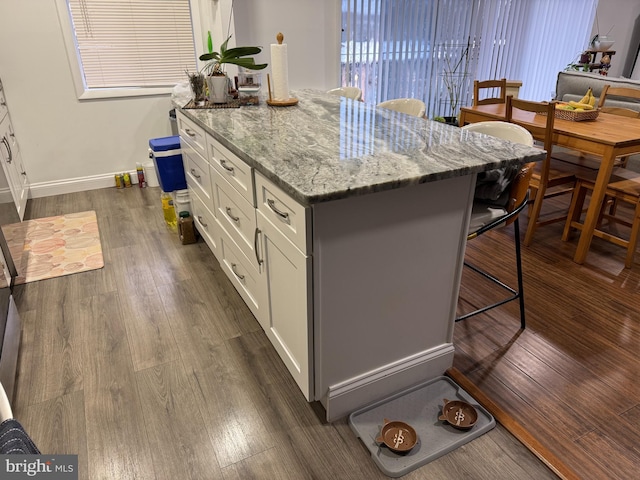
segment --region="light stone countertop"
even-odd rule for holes
[[[440,123],[402,114],[349,99],[311,90],[299,90],[291,93],[300,100],[297,105],[288,107],[269,107],[262,97],[260,105],[217,109],[181,109],[183,113],[202,127],[227,148],[264,175],[298,201],[306,205],[475,173],[510,164],[542,160],[541,150],[507,142]]]

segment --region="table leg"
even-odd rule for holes
[[[586,258],[593,236],[604,197],[605,191],[610,178],[616,156],[613,147],[609,147],[604,153],[599,169],[598,173],[579,240],[577,248],[574,257],[574,261],[579,264],[583,264]]]

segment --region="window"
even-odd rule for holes
[[[365,101],[375,103],[393,98],[414,97],[426,101],[428,117],[456,115],[459,107],[471,104],[473,79],[505,78],[524,81],[519,97],[534,100],[549,100],[553,94],[558,71],[564,69],[587,46],[598,0],[446,0],[342,0],[342,41],[341,54],[342,84],[362,88]],[[566,18],[572,18],[571,26],[567,26]]]
[[[57,0],[58,11],[66,42],[68,54],[79,99],[168,93],[175,84],[186,80],[185,70],[195,71],[197,67],[189,0]]]

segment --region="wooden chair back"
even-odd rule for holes
[[[499,80],[486,80],[484,81],[474,80],[473,106],[492,104],[505,103],[506,99],[506,77]],[[489,90],[490,97],[480,98],[481,90]],[[497,90],[497,96],[495,96],[496,88]]]
[[[553,132],[555,116],[555,102],[536,102],[512,98],[508,96],[506,102],[506,115],[507,121],[521,125],[529,131],[537,141],[542,142],[546,155],[541,164],[540,170],[533,172],[529,185],[533,199],[533,204],[529,211],[529,222],[525,236],[524,244],[528,246],[532,241],[534,233],[539,226],[565,220],[566,215],[555,216],[552,218],[540,219],[543,200],[552,196],[572,193],[575,180],[575,173],[572,168],[558,168],[557,164],[552,166]],[[517,114],[519,110],[536,114],[534,119],[529,120],[526,115]],[[535,120],[535,119],[544,118],[543,122]]]
[[[609,84],[604,84],[600,97],[598,105],[599,109],[604,107],[608,97],[621,97],[621,99],[633,99],[638,100],[638,103],[640,103],[640,89],[637,89],[625,87],[613,87]]]
[[[535,162],[531,162],[523,165],[510,186],[509,198],[507,206],[507,212],[512,212],[525,200],[529,187],[530,182],[535,166]],[[511,223],[516,219],[513,217],[507,221],[507,225]]]
[[[555,116],[555,102],[537,102],[514,98],[511,96],[506,97],[506,121],[518,124],[527,129],[533,136],[537,140],[543,143],[543,147],[547,154],[545,162],[549,163],[553,146],[553,132]],[[529,122],[519,119],[514,118],[514,110],[518,110],[526,112],[531,112],[537,115],[544,115],[545,120],[544,124]]]

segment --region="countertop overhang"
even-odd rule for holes
[[[201,126],[219,142],[302,204],[307,205],[476,173],[508,165],[540,160],[545,156],[541,150],[505,141],[426,119],[414,117],[353,100],[312,90],[293,91],[300,103],[289,107],[268,106],[263,98],[259,105],[236,108],[196,109],[180,109],[184,114]]]

